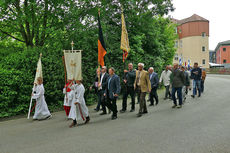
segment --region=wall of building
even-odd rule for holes
[[[228,46],[220,46],[216,53],[216,63],[219,64],[224,64],[224,60],[226,60],[226,63],[230,63],[230,45]],[[224,47],[226,49],[224,52]]]
[[[193,66],[195,62],[198,62],[199,65],[205,68],[208,68],[209,66],[209,38],[208,36],[204,37],[200,36],[190,36],[192,37],[187,37],[180,39],[177,40],[178,42],[177,50],[175,58],[176,57],[178,57],[177,61],[174,57],[174,63],[179,63],[179,60],[181,57],[183,65],[188,64],[188,60],[190,60],[190,65]],[[202,51],[203,46],[205,49],[205,51]],[[203,63],[203,59],[205,63],[204,65]]]
[[[198,36],[202,36],[203,31],[207,37],[208,35],[209,37],[209,22],[205,21],[198,21],[194,22],[191,22],[185,23],[181,25],[179,25],[177,30],[179,35],[179,39],[186,38],[184,37]]]

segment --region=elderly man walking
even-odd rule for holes
[[[149,93],[151,90],[151,84],[149,79],[149,75],[148,72],[143,69],[144,68],[144,64],[143,63],[139,63],[138,66],[138,70],[136,72],[136,77],[134,85],[135,90],[137,90],[138,96],[140,98],[140,102],[139,106],[140,104],[139,113],[136,115],[139,117],[143,116],[141,115],[147,113],[148,113],[146,105],[146,101],[145,99],[147,91]]]
[[[165,91],[165,96],[164,100],[166,100],[168,97],[171,98],[170,87],[170,76],[172,72],[169,70],[169,66],[167,65],[165,69],[161,74],[161,76],[159,82],[160,84],[163,80],[163,84],[164,84],[166,90]]]
[[[172,89],[172,97],[174,105],[173,104],[172,108],[181,108],[182,106],[182,87],[183,87],[185,83],[185,79],[184,72],[180,70],[178,64],[174,64],[174,68],[171,75]],[[179,100],[179,104],[177,107],[177,101],[175,95],[176,91],[177,93],[177,95]]]

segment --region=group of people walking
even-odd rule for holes
[[[109,68],[108,73],[106,66],[104,66],[96,71],[96,76],[92,86],[91,85],[90,90],[95,89],[95,92],[98,98],[98,103],[94,111],[103,111],[99,114],[102,115],[112,112],[111,120],[117,119],[118,108],[116,103],[121,91],[121,83],[123,81],[122,92],[123,90],[122,107],[119,113],[125,113],[127,110],[127,99],[130,94],[131,100],[131,107],[130,112],[135,112],[135,100],[136,94],[139,105],[139,110],[136,117],[140,117],[144,114],[148,113],[146,101],[146,96],[149,92],[148,100],[150,101],[150,106],[158,105],[159,101],[157,91],[161,83],[163,83],[165,90],[165,95],[164,100],[169,99],[173,100],[173,104],[172,108],[181,108],[183,103],[186,99],[186,95],[191,88],[191,80],[193,80],[193,94],[191,95],[194,99],[198,92],[198,97],[200,97],[204,89],[204,82],[206,75],[205,71],[198,67],[198,63],[195,63],[193,69],[189,70],[185,67],[174,64],[172,68],[169,64],[161,74],[160,79],[158,78],[158,74],[154,72],[154,68],[150,67],[148,71],[144,70],[144,64],[139,62],[137,70],[133,69],[133,63],[128,63],[128,70],[124,69],[124,75],[121,82],[120,80],[120,76],[116,75],[114,67]],[[83,120],[86,125],[90,121],[89,112],[84,99],[84,95],[85,89],[81,81],[82,80],[68,80],[63,89],[63,94],[65,94],[64,101],[64,108],[67,118],[74,120],[69,126],[70,128],[76,126],[78,120]],[[36,93],[32,94],[33,98],[37,100],[37,104],[35,111],[34,119],[46,119],[51,117],[51,115],[46,104],[44,96],[44,88],[42,84],[42,78],[38,79],[39,84],[36,87]],[[179,103],[176,102],[178,98]],[[40,105],[43,107],[38,107]]]

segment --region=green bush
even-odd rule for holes
[[[1,112],[0,113],[0,117],[4,117],[16,115],[21,113],[25,113],[28,107],[27,103],[29,103],[31,91],[31,85],[30,87],[25,85],[23,80],[27,80],[28,75],[21,72],[21,71],[14,69],[8,70],[0,67],[0,81],[1,79],[0,86],[0,108]],[[30,92],[27,93],[27,89],[30,89]]]

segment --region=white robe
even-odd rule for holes
[[[74,94],[71,107],[70,112],[68,118],[70,118],[74,120],[76,119],[77,120],[82,120],[84,121],[86,117],[88,117],[89,116],[88,109],[85,103],[84,96],[85,89],[83,85],[81,83],[80,85],[76,84],[72,86],[71,85],[71,90],[73,90],[74,91],[73,96]],[[75,105],[74,103],[75,103],[77,102],[80,103]]]
[[[66,95],[66,88],[63,89],[63,94],[65,94],[64,101],[64,106],[71,106],[74,94],[74,92],[72,89],[69,93],[68,91]],[[69,99],[66,98],[67,96],[68,98]]]
[[[37,100],[36,101],[35,113],[33,117],[33,119],[44,119],[51,115],[48,109],[45,99],[44,94],[45,90],[44,89],[43,84],[35,86],[34,92],[35,90],[36,92],[37,93],[33,95],[32,98]]]

